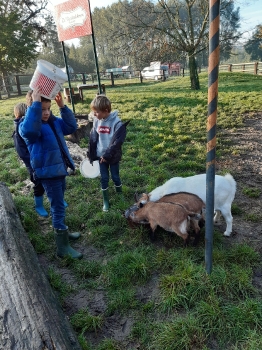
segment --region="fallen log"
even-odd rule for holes
[[[40,265],[36,254],[23,228],[9,189],[4,183],[0,182],[0,299],[0,350],[81,350],[77,338],[52,289]]]
[[[82,138],[88,138],[90,134],[90,132],[92,128],[93,123],[87,120],[83,119],[78,119],[78,123],[77,121],[78,127],[74,133],[66,136],[66,139],[71,142],[75,143],[79,143]]]

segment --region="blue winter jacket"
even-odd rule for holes
[[[44,179],[62,177],[68,175],[67,168],[75,169],[74,163],[68,150],[64,137],[64,135],[68,135],[73,133],[77,129],[77,125],[75,117],[72,111],[66,106],[60,109],[61,118],[57,117],[51,114],[47,122],[42,122],[42,107],[41,102],[36,101],[28,108],[24,118],[19,125],[19,133],[25,141],[30,154],[30,162],[34,172],[35,179]],[[52,127],[56,130],[56,136],[52,128]]]

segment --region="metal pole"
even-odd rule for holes
[[[97,76],[98,86],[98,90],[99,94],[101,94],[103,93],[101,85],[100,76],[99,70],[98,61],[96,50],[95,40],[93,27],[92,16],[89,2],[88,1],[90,14],[90,19],[92,34],[92,39],[94,54],[96,68]]]
[[[205,261],[207,274],[211,274],[212,268],[213,234],[214,199],[215,177],[215,167],[216,145],[216,130],[217,108],[218,86],[219,55],[219,25],[220,19],[219,15],[220,9],[220,0],[209,0],[209,46],[208,87],[208,107],[207,130],[207,148],[206,171],[206,212],[205,235]]]
[[[70,76],[68,68],[67,59],[65,49],[64,43],[65,42],[61,41],[62,44],[63,54],[66,70],[68,78],[69,90],[70,97],[73,111],[75,115],[75,110],[74,101],[72,93],[70,78]]]

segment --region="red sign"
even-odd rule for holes
[[[55,17],[58,33],[59,41],[63,41],[81,37],[82,36],[91,35],[92,33],[91,18],[89,2],[88,0],[70,0],[54,6],[55,10]]]

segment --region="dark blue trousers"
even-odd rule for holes
[[[109,164],[105,162],[101,163],[99,163],[100,167],[101,180],[101,186],[102,190],[106,190],[108,188],[109,178],[109,169],[111,174],[112,180],[114,183],[116,187],[121,186],[121,181],[119,173],[119,162],[114,164]]]
[[[65,225],[65,214],[64,195],[66,184],[65,177],[61,178],[47,179],[41,179],[41,182],[44,188],[50,203],[51,208],[52,224],[55,229],[65,229],[69,228]]]

